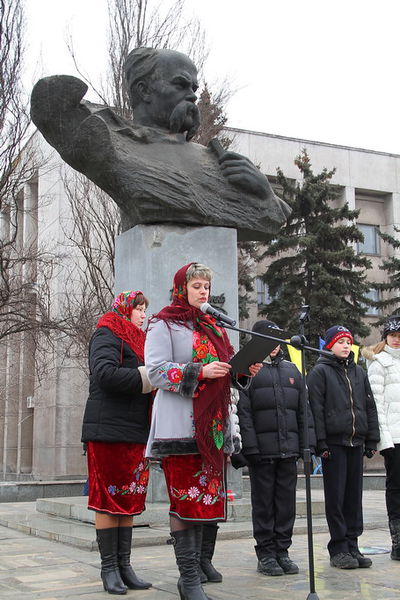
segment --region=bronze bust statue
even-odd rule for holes
[[[247,158],[230,151],[224,151],[217,140],[212,140],[208,148],[190,141],[199,127],[199,113],[196,105],[197,71],[192,61],[185,55],[172,50],[147,48],[137,48],[129,54],[126,63],[126,75],[134,117],[132,121],[121,118],[109,107],[82,100],[87,90],[87,85],[78,78],[64,75],[39,79],[32,92],[31,105],[32,120],[47,140],[70,166],[84,174],[112,197],[120,208],[123,231],[139,224],[164,223],[232,227],[238,229],[238,240],[263,240],[266,234],[278,230],[290,213],[289,206],[274,194],[267,179]]]

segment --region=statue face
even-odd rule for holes
[[[197,75],[197,70],[189,58],[179,53],[171,53],[160,56],[156,73],[157,77],[149,85],[149,94],[147,100],[147,112],[154,125],[176,132],[182,133],[191,129],[198,118],[198,110],[195,104],[197,97],[195,92],[198,88]]]

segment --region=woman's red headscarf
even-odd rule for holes
[[[224,426],[229,413],[230,395],[230,376],[226,375],[225,377],[200,381],[197,390],[198,394],[193,400],[194,420],[197,446],[200,454],[207,463],[216,469],[221,470],[223,462],[223,449],[216,446],[213,439],[213,423],[220,422]],[[174,277],[173,286],[172,303],[164,308],[152,318],[185,325],[192,324],[194,329],[207,335],[216,350],[219,361],[228,362],[234,353],[225,329],[217,325],[214,318],[203,313],[197,308],[188,304],[186,274],[188,269],[193,263],[189,263],[178,270]]]
[[[106,327],[112,331],[114,335],[124,341],[135,353],[141,363],[144,363],[144,350],[145,334],[142,329],[133,324],[130,320],[137,296],[140,294],[143,296],[143,292],[139,291],[131,291],[121,292],[115,299],[111,311],[104,314],[99,320],[97,324],[97,328]]]

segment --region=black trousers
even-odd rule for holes
[[[256,543],[255,549],[258,558],[269,557],[286,556],[291,544],[296,511],[296,495],[297,467],[295,457],[286,459],[270,459],[249,467],[249,471],[251,486],[253,533]]]
[[[331,459],[322,459],[326,517],[331,538],[328,544],[328,549],[330,556],[343,552],[355,551],[358,547],[358,537],[362,534],[363,528],[362,502],[363,466],[363,446],[350,447],[335,445],[330,445]]]
[[[394,450],[384,454],[384,460],[386,472],[386,504],[389,521],[400,519],[400,444],[395,444]]]

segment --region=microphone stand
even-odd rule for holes
[[[311,454],[309,446],[308,413],[308,394],[305,377],[305,350],[321,355],[332,356],[331,351],[322,350],[309,346],[307,340],[304,335],[304,323],[309,320],[309,306],[303,306],[299,319],[300,323],[300,335],[292,336],[289,341],[269,335],[259,333],[230,325],[217,319],[217,324],[227,329],[233,330],[242,333],[265,338],[275,341],[280,345],[282,344],[289,345],[301,351],[302,367],[303,403],[304,425],[304,445],[303,456],[306,491],[306,512],[307,522],[308,544],[309,580],[310,592],[307,597],[307,600],[320,600],[315,589],[315,576],[313,544],[312,523],[311,484]]]

